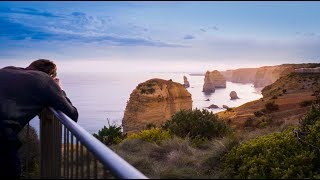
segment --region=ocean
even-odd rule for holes
[[[208,109],[215,113],[226,109],[222,109],[222,105],[226,105],[230,107],[235,107],[262,97],[261,93],[261,89],[254,88],[253,84],[244,84],[228,82],[227,81],[226,88],[216,89],[215,93],[208,95],[202,92],[202,89],[204,81],[204,76],[199,75],[195,76],[188,73],[163,73],[165,72],[145,73],[102,73],[92,72],[78,73],[64,73],[58,74],[63,88],[73,104],[78,109],[79,115],[78,124],[91,133],[96,133],[104,126],[108,126],[108,122],[121,125],[126,105],[131,93],[139,83],[146,81],[152,78],[159,78],[167,80],[171,79],[175,82],[183,84],[183,76],[186,76],[190,83],[190,87],[186,89],[192,94],[193,105],[193,109],[197,108],[200,109],[205,108],[213,104],[218,105],[220,109]],[[37,116],[30,123],[39,133],[39,120]],[[231,100],[229,95],[231,91],[236,91],[240,99]],[[207,98],[211,101],[206,101]]]

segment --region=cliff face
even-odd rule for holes
[[[257,71],[257,68],[239,68],[241,69],[232,70],[222,71],[221,74],[225,77],[227,81],[230,81],[236,83],[253,83],[255,78],[255,75]]]
[[[278,127],[280,128],[283,124],[287,125],[296,125],[299,123],[299,119],[305,115],[310,108],[312,102],[315,102],[320,96],[316,94],[320,92],[320,73],[292,72],[290,74],[282,76],[273,83],[263,88],[262,91],[263,98],[246,103],[238,107],[234,107],[231,111],[226,111],[217,113],[219,117],[223,119],[239,130],[249,130],[248,129],[271,127],[275,129]],[[278,109],[273,111],[266,111],[267,104],[272,102],[279,107]],[[310,69],[306,71],[316,71],[316,69]]]
[[[263,87],[267,86],[273,83],[278,79],[283,76],[287,75],[292,72],[295,71],[309,71],[304,68],[312,68],[319,67],[320,65],[320,64],[316,63],[310,63],[308,64],[285,64],[274,66],[266,66],[258,68],[239,68],[241,69],[222,71],[221,73],[227,80],[232,82],[239,83],[253,83],[256,88]],[[312,71],[316,71],[318,70],[314,70]],[[301,70],[296,70],[299,69]]]
[[[207,71],[205,75],[204,83],[203,88],[203,92],[208,93],[210,93],[215,92],[215,88],[226,88],[226,80],[222,74],[218,71],[217,70],[210,72],[211,71]]]
[[[137,132],[137,131],[141,130],[151,123],[159,126],[169,119],[177,112],[184,109],[192,109],[192,100],[191,95],[182,84],[174,82],[170,80],[169,81],[160,79],[151,79],[143,83],[140,83],[133,91],[130,96],[129,102],[127,104],[122,122],[124,132],[127,133]]]
[[[316,67],[318,68],[305,68],[295,69],[295,72],[298,73],[320,73],[320,67]]]

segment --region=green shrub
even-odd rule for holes
[[[145,129],[149,129],[156,128],[156,125],[153,123],[148,123],[145,127]]]
[[[155,84],[151,82],[152,83],[148,83],[146,86],[150,88],[154,86]]]
[[[187,136],[191,138],[206,138],[210,140],[215,137],[222,137],[227,134],[230,130],[229,126],[223,121],[219,119],[217,115],[205,109],[202,110],[196,109],[194,110],[184,110],[180,111],[173,115],[171,119],[166,122],[162,127],[163,128],[170,131],[173,134],[183,138]]]
[[[228,106],[227,111],[233,111],[233,108],[229,108]]]
[[[156,90],[152,88],[148,88],[150,89],[147,89],[147,92],[150,94],[154,93],[155,91]]]
[[[142,93],[140,94],[145,94],[147,90],[142,88],[140,92]]]
[[[33,179],[34,178],[36,178],[40,176],[40,169],[39,165],[40,159],[40,141],[39,141],[37,132],[35,128],[31,126],[29,126],[29,133],[27,129],[29,125],[26,125],[21,131],[18,135],[19,138],[22,144],[22,145],[19,150],[19,156],[21,160],[21,169],[22,171],[21,178],[29,177]],[[26,167],[26,166],[28,166],[28,172]]]
[[[312,105],[313,101],[314,100],[306,100],[301,102],[298,104],[302,107],[304,107]]]
[[[263,112],[259,110],[260,111],[255,111],[254,114],[256,117],[260,117],[264,115],[264,113]]]
[[[227,154],[225,162],[225,175],[231,178],[243,178],[247,179],[256,178],[296,178],[311,177],[311,173],[314,167],[312,163],[315,159],[315,153],[305,150],[305,146],[299,144],[291,128],[286,131],[269,135],[259,137],[248,142],[242,144],[238,147],[234,148]]]
[[[141,94],[152,94],[156,91],[155,90],[154,88],[148,88],[144,89],[146,88],[141,88],[140,91]]]
[[[277,99],[278,98],[277,95],[275,95],[270,99]]]
[[[320,105],[318,104],[314,104],[316,105],[312,105],[310,110],[299,122],[300,126],[300,130],[305,133],[307,133],[311,130],[309,130],[310,126],[314,125],[317,121],[320,121]]]
[[[250,141],[244,143],[239,146],[234,148],[225,156],[223,164],[225,177],[234,178],[269,178],[267,179],[284,178],[293,179],[300,178],[315,178],[319,177],[320,171],[320,140],[319,136],[320,128],[320,105],[313,105],[309,112],[307,114],[301,121],[298,129],[289,128],[285,131],[259,137]]]
[[[267,115],[261,115],[263,116],[255,117],[249,117],[245,122],[244,127],[257,128],[264,128],[271,125],[273,123],[273,119]]]
[[[118,126],[114,124],[112,125],[109,124],[109,122],[108,120],[109,127],[104,126],[102,129],[98,131],[98,134],[95,134],[94,132],[93,136],[97,138],[99,140],[106,145],[111,145],[120,143],[121,141],[125,139],[127,135],[125,134],[123,134],[122,130],[121,132],[122,126]]]
[[[134,133],[128,136],[128,139],[140,139],[148,142],[152,142],[159,143],[163,140],[171,138],[169,131],[163,130],[159,128],[151,128],[153,129],[143,130],[138,133]]]
[[[276,105],[274,101],[272,101],[265,104],[265,106],[266,110],[272,112],[272,111],[276,111],[279,110],[279,106],[277,104]]]

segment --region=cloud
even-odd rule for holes
[[[187,40],[196,38],[192,35],[185,35],[183,39]]]
[[[9,20],[4,18],[0,18],[0,31],[1,37],[10,39],[11,40],[16,40],[33,39],[42,40],[47,39],[52,37],[52,33],[42,32],[36,29],[29,28],[23,25],[18,23],[12,22]]]
[[[38,9],[28,8],[22,8],[16,9],[1,7],[0,10],[1,13],[18,14],[32,15],[36,16],[53,17],[60,17],[60,16],[44,11],[36,10]]]
[[[77,11],[67,14],[61,14],[57,15],[52,13],[30,8],[11,9],[9,8],[1,8],[0,12],[5,12],[6,15],[0,13],[0,38],[10,40],[17,40],[22,41],[27,40],[71,42],[84,43],[94,43],[98,42],[104,45],[129,46],[143,46],[166,47],[185,47],[182,45],[155,40],[149,37],[145,37],[143,34],[148,31],[148,28],[136,25],[131,23],[129,27],[118,23],[111,23],[112,17],[109,16],[105,17],[96,17],[88,15],[86,13]],[[20,16],[14,16],[11,14],[16,14],[17,12]]]
[[[319,34],[312,32],[295,32],[296,35],[302,37],[312,37],[310,38],[315,37],[320,35],[320,34]]]
[[[200,31],[205,32],[207,31],[203,28],[200,28]]]
[[[313,33],[304,33],[304,36],[311,37],[315,36],[317,34]]]
[[[217,31],[220,29],[216,26],[212,26],[212,27],[207,28],[209,29],[211,29]]]

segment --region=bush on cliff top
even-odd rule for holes
[[[275,133],[257,138],[242,144],[239,146],[234,148],[225,156],[224,167],[224,173],[225,177],[234,178],[315,178],[319,178],[320,170],[320,141],[319,137],[320,127],[320,110],[319,105],[314,105],[307,115],[301,120],[301,124],[298,129],[290,128],[282,132]]]
[[[117,144],[119,143],[126,138],[127,135],[125,134],[123,134],[122,130],[121,132],[122,126],[118,126],[114,124],[112,125],[111,126],[108,120],[109,127],[104,126],[101,130],[98,131],[98,134],[94,133],[93,136],[95,137],[103,143],[108,146],[109,145]]]
[[[193,139],[196,138],[202,138],[211,139],[217,137],[222,137],[227,134],[230,130],[229,126],[223,121],[219,119],[217,115],[205,109],[202,110],[196,109],[194,110],[184,110],[180,111],[173,115],[171,119],[166,122],[162,127],[167,130],[171,133],[179,137],[189,137]]]
[[[128,136],[128,139],[140,139],[144,141],[151,142],[159,143],[163,140],[172,138],[169,132],[165,130],[163,130],[159,128],[150,128],[152,129],[143,130],[138,133],[134,133]]]

